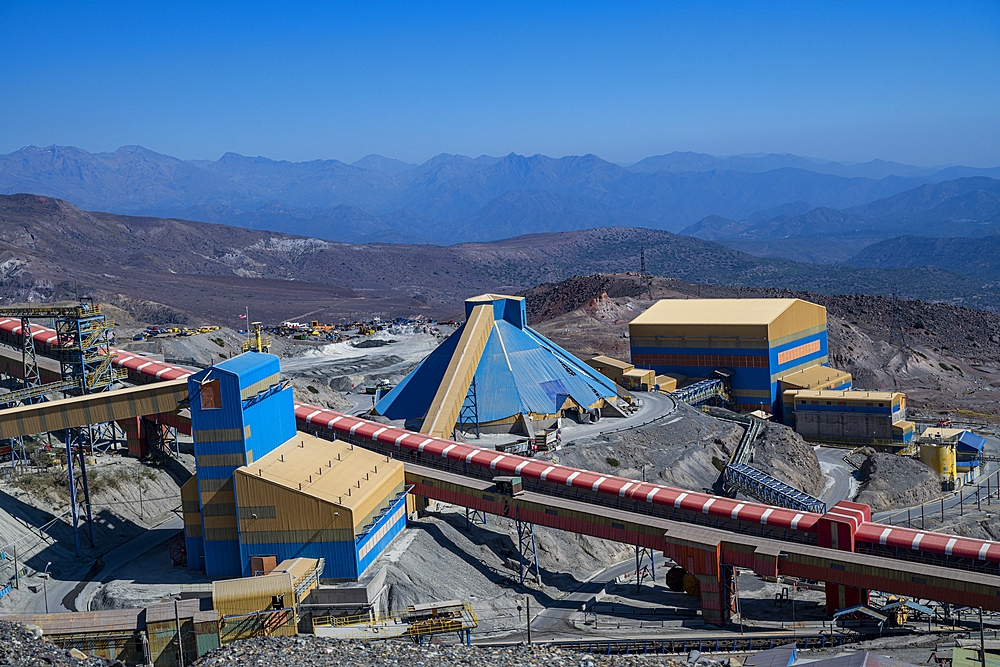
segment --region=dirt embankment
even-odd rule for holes
[[[684,404],[679,404],[673,415],[685,417],[673,423],[661,422],[618,433],[608,434],[566,445],[549,458],[570,466],[633,479],[643,479],[687,489],[714,489],[721,473],[744,433],[742,427],[715,419]]]
[[[790,428],[780,424],[766,423],[761,431],[754,448],[753,467],[815,497],[819,497],[824,489],[825,479],[820,467],[814,448]]]
[[[862,463],[861,474],[863,480],[856,501],[870,506],[873,513],[888,510],[919,505],[942,495],[941,483],[932,469],[918,460],[887,453],[875,452]]]

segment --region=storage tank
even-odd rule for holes
[[[956,472],[956,449],[954,444],[922,444],[920,448],[920,458],[922,462],[930,467],[940,476],[948,479],[952,479]]]

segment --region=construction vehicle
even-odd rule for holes
[[[512,497],[519,495],[523,492],[522,480],[520,476],[499,476],[492,478],[496,489],[496,493],[507,496]]]

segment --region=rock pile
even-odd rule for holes
[[[354,667],[394,667],[400,665],[411,665],[423,667],[451,667],[466,665],[470,667],[512,667],[524,665],[539,667],[627,667],[643,665],[660,665],[664,667],[680,667],[688,663],[678,658],[627,655],[593,655],[540,646],[515,645],[500,647],[476,647],[433,645],[416,645],[399,642],[362,643],[301,636],[256,638],[230,644],[207,654],[196,663],[194,667],[240,667],[251,664],[262,664],[270,667],[322,665],[350,665]],[[703,659],[697,664],[710,666],[721,664]]]
[[[15,667],[123,667],[120,661],[110,661],[88,655],[76,649],[63,649],[43,639],[40,629],[35,628],[29,629],[21,625],[0,620],[0,665]]]

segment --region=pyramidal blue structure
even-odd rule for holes
[[[619,413],[614,406],[618,393],[613,382],[527,326],[525,302],[522,297],[487,294],[466,300],[466,322],[374,406],[373,411],[390,419],[423,420],[421,432],[448,438],[456,425],[464,430],[477,427],[488,432],[531,431],[550,426],[566,411],[594,413],[607,407]]]

